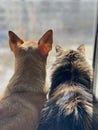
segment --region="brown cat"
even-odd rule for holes
[[[0,130],[36,130],[36,129],[38,122],[41,109],[46,98],[46,89],[45,85],[46,67],[46,62],[49,51],[52,49],[53,38],[53,34],[52,30],[49,30],[42,36],[40,40],[36,43],[32,41],[25,41],[21,40],[18,36],[11,31],[9,31],[9,41],[10,47],[13,52],[15,56],[15,70],[14,74],[8,84],[1,100],[0,101]]]

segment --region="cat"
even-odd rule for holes
[[[51,72],[51,83],[49,95],[49,98],[45,104],[41,114],[39,125],[37,130],[94,130],[95,122],[95,118],[93,118],[93,95],[91,90],[93,81],[93,70],[86,58],[85,50],[85,46],[84,45],[80,45],[77,49],[78,50],[73,50],[69,49],[69,50],[61,48],[60,46],[56,46],[56,59],[52,67]]]
[[[46,99],[46,93],[47,95],[45,83],[46,73],[46,67],[47,57],[49,53],[52,48],[53,38],[53,32],[52,30],[48,30],[38,41],[39,42],[29,41],[25,41],[18,37],[14,32],[10,31],[9,32],[9,44],[12,52],[13,52],[15,59],[15,71],[7,86],[3,95],[1,99],[0,100],[0,130],[36,130],[40,116],[40,113],[43,106],[44,102]]]

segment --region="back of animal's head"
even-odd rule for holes
[[[92,78],[93,76],[92,69],[88,62],[86,58],[85,50],[85,46],[83,45],[80,46],[76,49],[78,50],[71,50],[63,49],[62,47],[58,46],[56,46],[56,60],[53,65],[52,70],[52,86],[55,86],[52,88],[54,88],[60,84],[67,82],[68,83],[78,83],[83,84],[86,88],[87,86],[89,89],[92,84]]]
[[[80,45],[77,49],[78,50],[75,50],[65,49],[60,46],[57,45],[56,48],[56,58],[59,59],[64,62],[64,61],[67,62],[73,62],[73,63],[77,61],[78,60],[82,61],[80,60],[84,61],[83,60],[85,61],[86,60],[85,47],[84,45]]]
[[[52,30],[48,30],[40,39],[40,40],[37,41],[39,42],[29,41],[25,41],[20,38],[14,33],[11,31],[9,31],[9,44],[12,51],[14,53],[17,64],[21,64],[19,63],[22,62],[22,61],[26,63],[27,65],[35,63],[33,64],[35,65],[40,64],[41,61],[43,65],[43,63],[45,64],[48,54],[52,48],[53,38],[53,34]]]

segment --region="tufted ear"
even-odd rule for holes
[[[84,55],[85,55],[85,45],[83,44],[81,45],[76,49]]]
[[[58,52],[62,51],[62,47],[58,45],[57,44],[55,48],[56,52]]]
[[[41,55],[43,56],[47,56],[49,52],[52,48],[53,38],[53,31],[52,30],[48,30],[41,38],[38,43],[38,47]]]
[[[10,31],[8,32],[9,36],[9,44],[12,51],[15,52],[18,46],[18,44],[22,44],[23,42],[23,40],[18,37],[14,32]]]

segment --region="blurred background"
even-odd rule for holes
[[[8,39],[9,41],[8,34],[8,30],[11,30],[17,34],[17,35],[26,40],[37,40],[49,29],[53,29],[54,35],[54,41],[53,50],[48,58],[47,71],[55,58],[55,45],[59,44],[60,45],[65,48],[69,48],[76,49],[79,45],[84,44],[85,44],[87,53],[87,56],[91,63],[92,64],[93,59],[93,55],[95,38],[97,9],[97,0],[51,0],[53,1],[45,0],[0,0],[0,93],[1,95],[6,86],[13,73],[14,67],[13,68],[14,59],[13,55],[9,48]],[[96,88],[96,94],[98,97],[98,91]]]

